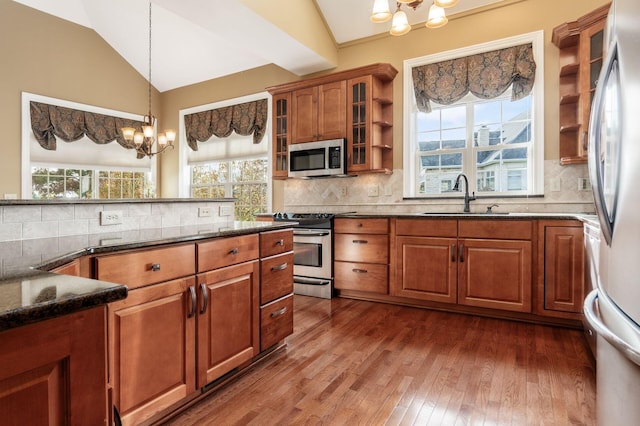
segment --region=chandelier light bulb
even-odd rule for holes
[[[448,22],[448,18],[446,17],[445,12],[443,8],[434,4],[430,7],[427,21],[425,25],[429,28],[438,28],[444,26]]]
[[[372,14],[370,20],[375,23],[380,23],[385,22],[391,19],[392,15],[390,11],[388,0],[375,0],[373,7]]]
[[[407,17],[405,12],[399,10],[393,15],[392,26],[390,31],[390,35],[399,36],[403,35],[407,33],[411,30],[411,26],[409,25]]]
[[[434,4],[439,7],[444,8],[448,8],[454,6],[458,3],[459,0],[434,0]]]

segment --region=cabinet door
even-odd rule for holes
[[[574,313],[581,313],[584,296],[584,247],[583,242],[584,236],[582,227],[562,227],[550,226],[545,228],[544,279],[544,310]]]
[[[191,277],[158,284],[130,291],[127,298],[109,305],[109,334],[111,383],[113,387],[113,400],[121,415],[123,424],[138,424],[144,420],[195,392],[195,307],[192,303],[190,287],[195,286],[195,279]]]
[[[291,126],[292,137],[291,142],[296,143],[313,141],[317,140],[318,130],[317,126],[318,106],[318,86],[295,90],[292,95]]]
[[[588,135],[591,107],[604,57],[604,32],[605,20],[603,19],[586,29],[580,35],[580,101],[579,108],[582,127],[582,134],[578,149],[578,155],[582,157],[586,158],[588,154]]]
[[[273,142],[272,159],[273,163],[272,172],[274,178],[279,179],[287,178],[288,168],[288,147],[290,143],[291,135],[291,122],[290,118],[291,96],[290,92],[285,94],[274,95],[272,99],[273,120]]]
[[[198,285],[199,299],[197,329],[198,352],[197,361],[197,386],[202,387],[237,367],[249,362],[259,351],[259,303],[258,299],[259,267],[258,261],[252,261],[198,275]]]
[[[348,131],[347,136],[348,162],[349,172],[365,171],[371,169],[370,134],[372,122],[371,117],[371,104],[372,92],[371,88],[372,76],[365,76],[358,78],[349,80],[347,91],[347,101],[348,107],[347,114]]]
[[[531,242],[511,240],[460,239],[459,243],[458,270],[458,303],[463,305],[483,307],[522,312],[531,312]]]
[[[318,89],[318,140],[346,138],[346,81],[341,81],[322,85]]]
[[[396,258],[397,266],[395,282],[391,290],[392,295],[439,302],[456,303],[457,262],[456,249],[456,238],[408,237],[396,237],[396,245],[397,249]]]

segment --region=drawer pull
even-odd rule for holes
[[[452,244],[451,247],[451,262],[455,262],[456,260],[456,244]]]
[[[237,255],[238,253],[238,248],[234,248],[230,250],[229,253],[229,254],[233,255]]]
[[[464,262],[464,244],[460,244],[459,255],[459,260],[460,262]]]
[[[352,243],[357,244],[368,244],[368,240],[352,240]]]
[[[151,270],[154,272],[160,271],[161,267],[159,263],[155,263],[151,265]]]
[[[363,227],[363,224],[362,223],[358,223],[357,226],[359,228]]]
[[[352,268],[352,272],[357,273],[361,273],[363,274],[368,272],[367,270],[354,268],[353,270]]]
[[[189,290],[191,299],[191,306],[188,314],[188,318],[192,318],[195,314],[197,302],[197,298],[196,291],[194,286],[189,286]]]
[[[287,308],[286,306],[284,307],[271,313],[270,316],[273,318],[283,315],[287,312]]]
[[[205,283],[201,283],[200,286],[203,302],[202,307],[199,313],[203,315],[206,311],[208,306],[208,293],[207,286]]]
[[[286,269],[288,267],[288,263],[285,262],[285,263],[275,266],[274,265],[271,269],[271,271],[278,271]]]
[[[284,241],[285,240],[281,239],[277,241],[276,244],[276,245],[283,246],[284,246]]]

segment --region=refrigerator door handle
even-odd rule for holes
[[[588,322],[598,334],[619,351],[627,358],[635,364],[640,366],[640,348],[637,348],[627,342],[610,330],[601,320],[595,306],[599,295],[597,289],[593,289],[587,296],[584,303],[584,314]]]

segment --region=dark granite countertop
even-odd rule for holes
[[[440,219],[472,219],[525,220],[579,220],[585,222],[597,217],[589,214],[575,213],[504,213],[500,212],[486,213],[443,212],[407,213],[350,212],[352,213],[340,213],[336,214],[336,218],[409,218]]]
[[[148,229],[107,234],[85,235],[41,239],[0,242],[0,331],[60,316],[125,298],[127,294],[127,287],[119,284],[79,277],[55,274],[47,271],[85,255],[115,252],[127,249],[148,247],[163,244],[240,235],[291,227],[292,223],[284,222],[268,222],[235,222],[231,225],[225,224],[198,225],[172,228]]]

